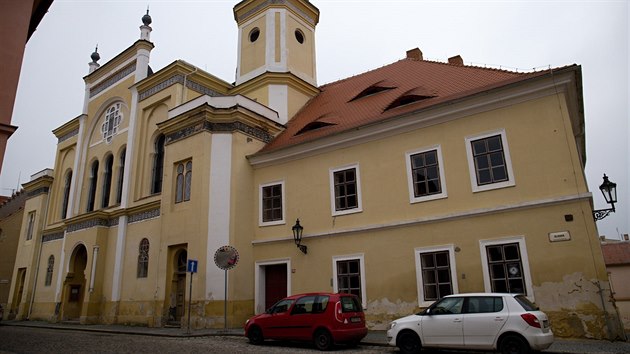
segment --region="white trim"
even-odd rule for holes
[[[125,257],[124,256],[126,241],[126,234],[128,217],[125,215],[120,215],[117,230],[117,236],[115,246],[115,251],[114,258],[115,256],[114,268],[112,278],[112,288],[111,299],[115,302],[121,300],[121,290],[124,282],[122,282]]]
[[[468,163],[471,186],[473,193],[509,187],[515,186],[515,178],[512,166],[509,149],[505,129],[497,130],[469,136],[465,138]],[[508,180],[503,182],[499,182],[482,185],[478,185],[475,163],[474,162],[473,153],[471,145],[472,141],[488,138],[496,135],[500,135],[503,148],[503,152],[508,176]]]
[[[259,103],[241,95],[212,97],[205,94],[172,109],[168,113],[168,119],[170,119],[178,116],[205,104],[214,108],[222,109],[240,106],[245,108],[259,115],[276,122],[281,123],[277,112]]]
[[[393,228],[397,228],[437,222],[444,222],[457,219],[475,217],[532,208],[543,207],[585,200],[589,202],[592,198],[591,192],[562,197],[545,199],[512,204],[505,206],[499,206],[491,208],[476,209],[467,211],[405,220],[381,224],[373,224],[354,228],[327,230],[323,232],[304,235],[304,239],[327,237],[342,236],[374,231],[379,231]],[[252,241],[252,244],[262,244],[291,241],[293,240],[293,235],[286,237]]]
[[[367,299],[366,290],[367,286],[366,281],[365,266],[364,253],[360,253],[356,254],[344,255],[336,256],[332,256],[333,292],[339,292],[338,285],[337,276],[337,262],[339,261],[354,260],[358,259],[360,266],[361,288],[361,297],[362,305],[363,309],[367,309]]]
[[[407,170],[407,175],[410,203],[415,203],[447,198],[447,190],[441,148],[440,144],[428,147],[411,151],[405,153],[405,157]],[[425,196],[416,197],[415,192],[412,169],[411,162],[411,156],[422,153],[428,152],[436,149],[437,154],[438,166],[440,181],[441,192]]]
[[[220,246],[229,245],[230,237],[231,181],[232,165],[232,134],[212,134],[211,141],[211,150],[209,155],[210,167],[208,172],[210,185],[208,198],[209,202],[208,212],[207,237],[207,247],[205,259],[212,260],[215,252]],[[224,300],[224,271],[220,269],[213,262],[209,261],[206,264],[206,289],[205,294],[215,300]],[[192,257],[194,252],[187,253]]]
[[[288,121],[288,86],[284,85],[270,84],[268,87],[268,97],[269,107],[277,112],[278,118],[278,122],[285,125]]]
[[[125,80],[132,75],[136,76],[135,75],[138,68],[137,56],[135,55],[133,56],[116,67],[109,70],[109,73],[100,78],[89,85],[90,90],[98,85],[103,82],[111,78],[113,73],[115,74],[136,60],[136,70],[131,72],[123,77],[119,79],[113,84],[107,87],[101,91],[94,95],[90,97],[88,95],[88,100],[92,101],[107,92],[111,89],[117,86],[117,84]],[[134,78],[134,83],[141,81]],[[148,58],[147,60],[147,66],[148,64]]]
[[[259,195],[259,226],[263,227],[264,226],[270,226],[277,225],[286,224],[286,213],[285,194],[286,196],[285,189],[285,184],[284,180],[275,181],[263,184],[260,184],[258,189]],[[276,185],[281,185],[282,212],[282,220],[269,221],[267,222],[263,221],[263,188],[271,186]]]
[[[427,307],[436,300],[424,300],[424,294],[422,270],[421,254],[438,252],[443,251],[448,251],[449,255],[450,271],[453,294],[459,294],[457,272],[455,254],[455,247],[452,243],[447,245],[427,247],[418,247],[414,249],[415,267],[417,281],[418,307]]]
[[[359,162],[335,168],[329,169],[330,194],[331,210],[331,216],[338,216],[362,212],[363,211],[362,206],[361,190],[360,173]],[[349,170],[354,168],[356,179],[357,201],[357,206],[356,208],[341,210],[336,210],[336,198],[335,191],[334,174],[340,171]]]
[[[479,240],[480,254],[483,273],[484,285],[485,292],[492,292],[490,281],[489,271],[487,257],[486,246],[506,244],[509,243],[518,243],[521,257],[523,276],[527,293],[526,296],[530,301],[535,302],[534,295],[527,250],[524,236],[513,236],[504,238]]]
[[[285,264],[287,269],[287,292],[286,296],[290,296],[292,293],[292,286],[291,277],[292,271],[291,264],[291,260],[287,258],[288,259],[282,259],[262,261],[255,261],[255,273],[254,271],[255,278],[255,314],[265,312],[265,300],[264,296],[265,290],[265,266],[272,265]]]

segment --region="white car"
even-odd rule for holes
[[[497,350],[503,353],[523,354],[548,348],[553,343],[554,337],[546,314],[542,312],[523,295],[496,293],[470,293],[445,296],[420,313],[395,320],[388,325],[387,335],[389,345],[399,347],[402,354],[417,353],[424,347],[433,348],[488,350]]]

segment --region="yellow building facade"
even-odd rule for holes
[[[574,66],[526,74],[466,66],[455,57],[446,64],[423,60],[420,50],[411,50],[403,60],[351,78],[317,87],[314,37],[320,11],[307,0],[243,0],[233,8],[239,34],[236,80],[232,85],[180,59],[154,73],[149,66],[151,49],[151,17],[144,15],[140,39],[102,66],[95,51],[85,83],[85,101],[80,115],[53,131],[58,140],[55,168],[36,175],[24,187],[30,198],[26,201],[22,230],[34,214],[34,238],[19,242],[9,299],[15,318],[156,326],[192,324],[193,328],[241,327],[245,320],[286,295],[313,291],[353,292],[360,296],[371,329],[383,329],[391,319],[411,313],[450,293],[491,291],[524,293],[549,315],[557,336],[614,338],[619,330],[592,212],[592,200],[584,175],[585,151],[580,67]],[[226,271],[215,264],[215,254],[226,245],[238,250],[237,265]],[[295,247],[292,229],[298,218],[303,228],[302,249]],[[196,274],[188,271],[191,259],[198,265]]]

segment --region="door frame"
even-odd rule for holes
[[[293,272],[290,259],[274,259],[276,260],[256,261],[255,264],[255,297],[254,295],[255,314],[263,313],[265,310],[265,266],[286,264],[287,274],[287,296],[292,295],[291,282],[291,275]]]

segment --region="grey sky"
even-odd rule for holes
[[[630,8],[628,0],[569,1],[523,1],[311,0],[321,10],[316,35],[318,84],[323,84],[367,71],[404,58],[406,50],[419,47],[427,60],[446,61],[450,56],[461,55],[466,64],[524,71],[575,64],[582,65],[587,144],[586,174],[596,209],[607,208],[598,188],[604,172],[618,185],[619,199],[616,213],[597,223],[600,234],[612,239],[629,232],[630,167],[629,120],[629,26]],[[0,182],[0,194],[9,195],[19,184],[28,181],[31,175],[45,168],[53,168],[56,140],[51,131],[81,114],[84,90],[83,76],[87,74],[90,55],[98,43],[102,65],[140,38],[141,18],[148,4],[153,21],[151,39],[156,46],[151,55],[151,66],[155,72],[177,59],[182,59],[228,82],[233,82],[236,66],[237,27],[231,10],[238,0],[156,1],[56,0],[27,45],[12,121],[19,128],[9,140]]]

